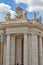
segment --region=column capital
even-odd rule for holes
[[[24,33],[24,35],[27,35],[29,33]]]
[[[8,35],[12,35],[10,34],[5,34]]]
[[[35,36],[39,35],[38,34],[34,32],[30,32],[32,33],[29,35]]]
[[[43,36],[39,35],[40,38],[43,38],[41,37]]]
[[[32,30],[30,31],[30,35],[31,35],[35,36],[39,34],[37,31]]]
[[[43,36],[42,35],[38,35],[42,38]]]

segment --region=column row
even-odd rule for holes
[[[28,51],[29,53],[28,58],[29,56],[28,63],[30,65],[43,65],[43,55],[42,50],[43,52],[43,47],[42,36],[39,36],[39,39],[38,36],[39,35],[32,34],[28,36],[30,37],[28,39],[30,40],[28,42],[29,46],[28,44],[29,49],[28,47],[29,51]]]
[[[43,64],[43,58],[42,57],[43,55],[42,54],[43,49],[42,49],[42,37],[41,36],[39,37],[39,42],[38,42],[38,36],[33,34],[32,35],[24,34],[24,43],[23,44],[25,45],[23,46],[23,63],[24,63],[24,65],[28,65],[28,62],[29,62],[29,65],[39,65],[39,64],[42,65]],[[11,42],[11,38],[10,35],[7,35],[7,44],[6,44],[6,65],[10,65],[10,64],[15,65],[15,59],[16,57],[15,57],[15,36],[14,37],[12,36],[12,42]],[[29,60],[28,60],[28,52],[29,52]],[[10,48],[10,43],[12,46],[11,46],[12,48]],[[10,54],[11,54],[11,57],[10,57]],[[40,55],[40,58],[39,58],[39,55]],[[29,42],[28,39],[29,39]],[[28,45],[30,45],[28,46]],[[28,47],[30,47],[28,48]],[[28,50],[29,49],[29,51]],[[39,60],[41,60],[39,61]],[[29,36],[29,37],[28,37]],[[12,43],[12,44],[11,43]],[[13,47],[14,47],[14,48]],[[40,54],[39,53],[40,53]],[[30,62],[29,61],[30,61]]]
[[[10,36],[11,35],[7,35],[7,39],[6,50],[6,65],[10,65],[10,63],[13,65],[15,65],[15,37],[13,38],[12,36],[12,42],[9,41],[11,41]],[[32,64],[33,65],[37,64],[38,65],[38,47],[37,43],[38,45],[37,40],[37,36],[32,36],[30,42],[31,40],[32,48],[32,52],[31,50],[32,56],[31,55],[32,62],[31,60],[30,65]],[[24,47],[23,51],[24,49],[23,54],[23,61],[24,63],[22,64],[27,65],[28,65],[28,43],[29,45],[28,40],[28,35],[26,34],[24,34],[24,45],[23,49]],[[12,50],[10,47],[10,43],[12,43]],[[11,57],[10,58],[10,53],[11,53]],[[13,47],[14,47],[14,48],[13,49]],[[11,50],[10,51],[10,49],[11,49]],[[13,52],[11,52],[11,51],[12,51]],[[14,54],[14,55],[13,56],[13,54]]]
[[[37,35],[31,34],[33,35],[24,34],[24,65],[38,65],[38,39]]]
[[[6,44],[6,58],[4,62],[7,63],[5,65],[11,65],[12,64],[12,65],[15,65],[15,63],[16,61],[15,60],[16,57],[15,57],[15,37],[12,36],[12,38],[10,38],[10,35],[7,35],[7,44]],[[24,58],[23,58],[24,60],[23,61],[24,61],[24,65],[27,65],[27,62],[28,61],[27,58],[28,58],[28,55],[27,54],[29,53],[27,51],[28,49],[27,49],[28,47],[27,47],[28,45],[27,45],[27,34],[24,34],[24,47],[23,48],[24,48],[24,55],[23,56]],[[13,40],[11,41],[11,39]],[[13,45],[11,46],[11,45]],[[11,43],[12,43],[12,44]],[[13,48],[14,47],[14,48]],[[5,61],[6,61],[6,62]]]

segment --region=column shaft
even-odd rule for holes
[[[28,65],[32,65],[32,46],[31,39],[31,35],[28,35]]]
[[[6,44],[4,44],[4,48],[3,57],[3,65],[6,65]]]
[[[28,65],[28,50],[27,52],[28,48],[28,43],[27,38],[27,34],[24,34],[24,58],[23,62],[24,60],[24,65]]]
[[[33,34],[31,38],[33,39],[31,39],[32,45],[32,65],[38,65],[38,39],[37,35],[35,35]]]
[[[43,36],[42,38],[42,63],[43,61]]]
[[[6,50],[6,65],[10,65],[10,35],[7,35],[7,39]]]
[[[15,65],[15,36],[13,34],[11,37],[11,60],[10,65]]]
[[[40,65],[43,65],[42,60],[42,38],[43,37],[39,36],[39,49],[40,61]]]
[[[3,65],[6,65],[6,43],[7,39],[5,34],[4,36],[4,44],[3,55]]]

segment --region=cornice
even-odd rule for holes
[[[0,28],[4,28],[15,27],[19,27],[26,26],[31,28],[35,28],[33,27],[40,29],[42,29],[43,31],[43,24],[37,23],[39,22],[32,24],[34,23],[28,22],[22,23],[24,22],[18,23],[14,23],[6,22],[8,23],[4,22],[6,23],[1,23],[0,26]]]

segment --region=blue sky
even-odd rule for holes
[[[3,15],[5,15],[6,14],[6,11],[8,11],[9,10],[12,16],[11,16],[11,18],[13,17],[13,12],[15,14],[16,7],[19,6],[22,7],[23,9],[26,10],[28,14],[27,16],[30,19],[33,18],[34,15],[34,11],[36,11],[36,14],[37,14],[37,19],[41,15],[43,17],[42,11],[43,11],[43,0],[39,0],[38,2],[37,0],[31,0],[29,1],[29,0],[0,0],[0,3],[1,5],[0,5],[0,21],[2,21],[2,16],[3,16],[3,20],[4,20],[4,16]],[[8,6],[6,6],[7,4]],[[7,10],[5,11],[5,10]],[[4,6],[5,6],[5,7]],[[3,8],[4,7],[4,8]]]
[[[14,9],[15,11],[16,6],[17,6],[13,0],[0,0],[0,3],[4,3],[10,5],[13,11]]]

